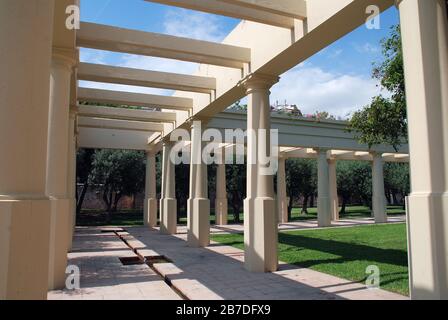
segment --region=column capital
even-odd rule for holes
[[[274,85],[279,82],[280,78],[277,76],[268,75],[264,74],[257,74],[253,73],[248,75],[239,82],[238,86],[241,86],[247,89],[248,94],[250,91],[257,90],[268,90]]]
[[[327,152],[331,149],[325,148],[314,148],[314,151],[319,154],[323,154],[323,153],[327,154]]]
[[[374,158],[379,158],[383,159],[382,158],[383,153],[382,152],[372,151],[371,150],[370,155]]]
[[[52,58],[53,62],[55,62],[64,66],[70,69],[71,69],[77,66],[79,59],[79,50],[76,50],[59,47],[53,47],[52,52]]]

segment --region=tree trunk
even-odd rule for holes
[[[346,209],[347,201],[345,197],[342,197],[342,203],[340,213],[340,215],[345,215],[346,213]]]
[[[288,210],[288,220],[291,221],[292,217],[292,212],[294,200],[292,194],[289,199]]]
[[[314,195],[311,195],[310,198],[310,205],[309,205],[312,209],[314,206],[314,202],[315,198],[314,200]]]
[[[87,191],[89,187],[89,186],[88,182],[85,182],[82,189],[81,193],[78,198],[78,196],[77,197],[77,201],[76,210],[77,214],[80,214],[82,207]],[[78,192],[76,187],[76,194],[78,195]]]
[[[306,214],[308,214],[308,209],[307,211],[308,207],[309,195],[305,195],[303,199],[302,208],[302,209],[301,213],[305,215]]]

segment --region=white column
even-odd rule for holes
[[[50,78],[54,0],[31,1],[24,0],[0,1],[0,167],[0,300],[9,299],[47,299],[51,205],[46,193],[46,174]]]
[[[70,107],[69,124],[68,147],[68,174],[67,185],[68,195],[70,200],[69,221],[68,242],[68,246],[69,252],[72,248],[72,244],[74,232],[76,224],[76,165],[77,143],[77,132],[76,123],[77,111],[75,107]]]
[[[329,167],[330,200],[331,204],[330,203],[331,217],[333,221],[338,221],[339,219],[339,203],[337,187],[337,176],[336,165],[337,161],[333,159],[332,159],[328,161]]]
[[[49,280],[49,289],[61,289],[65,287],[67,259],[67,254],[69,245],[68,241],[70,228],[72,224],[70,216],[71,212],[71,202],[69,192],[68,194],[69,162],[69,110],[72,69],[76,63],[74,59],[75,54],[57,49],[53,49],[50,83],[50,108],[48,133],[47,168],[47,185],[46,192],[52,201],[52,211],[51,220]]]
[[[217,164],[216,185],[216,192],[215,209],[216,225],[227,225],[228,221],[228,204],[226,184],[226,175],[225,154],[225,150],[224,147],[219,155],[221,158],[221,164]]]
[[[208,198],[208,189],[207,166],[202,160],[202,132],[205,123],[198,121],[194,121],[191,127],[191,152],[190,175],[190,196],[187,207],[188,215],[188,245],[192,247],[207,247],[210,243],[210,202]]]
[[[318,227],[326,227],[331,226],[331,208],[329,178],[329,165],[327,159],[327,149],[319,149],[318,152],[318,209],[317,207],[318,215]]]
[[[270,111],[269,90],[272,85],[278,81],[277,77],[254,75],[250,75],[241,83],[246,87],[249,100],[248,109],[248,127],[247,158],[248,162],[247,169],[247,197],[244,202],[244,231],[245,253],[245,266],[247,270],[254,272],[265,272],[276,271],[278,267],[278,255],[277,251],[278,237],[278,230],[276,210],[276,203],[273,185],[273,175],[266,175],[265,165],[260,161],[259,155],[270,149]],[[265,132],[259,130],[267,130]]]
[[[387,222],[387,216],[385,199],[384,176],[384,164],[382,154],[378,153],[372,153],[373,158],[372,169],[372,207],[373,215],[376,223],[383,223]]]
[[[144,225],[153,228],[157,226],[157,207],[156,184],[156,154],[152,151],[146,151],[146,165],[145,188],[144,213]]]
[[[448,138],[448,32],[446,9],[446,2],[442,0],[404,0],[399,2],[405,72],[409,135],[411,178],[411,194],[408,199],[408,230],[411,295],[412,299],[448,299],[448,293],[448,148],[447,144]]]
[[[277,207],[279,223],[288,223],[288,201],[286,187],[286,158],[280,156],[277,177]]]
[[[163,147],[162,179],[162,191],[160,203],[161,215],[161,222],[160,231],[165,234],[177,234],[177,202],[175,192],[175,164],[170,160],[170,155],[172,148],[172,142],[164,142]]]

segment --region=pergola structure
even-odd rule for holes
[[[318,199],[319,225],[328,226],[335,217],[335,159],[356,159],[373,161],[374,214],[378,223],[385,220],[382,161],[408,161],[406,146],[399,155],[386,146],[366,147],[358,144],[342,123],[329,121],[317,122],[270,115],[269,88],[279,81],[279,76],[364,23],[368,6],[375,5],[382,11],[394,5],[393,0],[159,0],[155,2],[244,19],[221,44],[81,22],[79,30],[66,28],[66,7],[79,4],[77,0],[7,0],[0,3],[1,66],[0,79],[0,151],[0,299],[46,298],[47,290],[64,287],[67,256],[73,233],[76,147],[117,148],[145,150],[148,156],[145,222],[152,227],[157,222],[155,190],[155,152],[163,152],[162,197],[160,201],[161,232],[172,234],[176,231],[176,200],[174,184],[174,165],[168,158],[173,145],[170,136],[176,127],[191,130],[191,158],[195,157],[204,147],[200,137],[205,127],[198,127],[193,120],[205,121],[211,129],[246,128],[250,130],[278,128],[281,157],[305,157],[318,159],[319,177]],[[408,200],[408,227],[412,298],[447,298],[448,294],[447,188],[448,182],[448,131],[444,125],[448,120],[448,32],[445,0],[402,0],[394,2],[400,10],[408,105],[412,193]],[[254,273],[277,270],[277,218],[285,219],[284,161],[280,160],[278,178],[280,188],[275,196],[273,175],[262,175],[263,166],[255,161],[247,167],[247,197],[245,201],[245,267]],[[80,63],[78,47],[174,59],[201,63],[195,76]],[[207,193],[206,164],[190,165],[190,198],[188,202],[188,242],[190,246],[207,246],[209,242],[209,221],[210,205]],[[78,88],[78,80],[83,80],[176,90],[172,97]],[[218,171],[218,223],[226,222],[225,171],[221,165]],[[223,111],[245,95],[249,98],[247,115]],[[268,147],[269,140],[249,138],[246,142],[247,158],[255,157],[253,151],[260,147]],[[139,110],[101,107],[102,103],[143,107]],[[234,141],[226,141],[223,147],[231,147]],[[79,100],[98,105],[79,105]]]

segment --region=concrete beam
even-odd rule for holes
[[[108,83],[157,88],[204,93],[209,94],[216,89],[216,79],[209,77],[204,77],[171,73],[151,71],[111,66],[85,63],[80,63],[78,70],[78,79],[81,80]]]
[[[284,0],[280,1],[276,0],[222,0],[222,1],[244,7],[256,9],[269,12],[291,18],[303,20],[307,17],[307,8],[305,0]]]
[[[97,24],[83,22],[77,36],[77,45],[81,47],[118,52],[174,59],[213,65],[223,66],[232,68],[243,69],[246,64],[250,63],[251,57],[251,53],[250,49],[236,46],[172,36],[160,34],[127,29],[120,28]]]
[[[83,117],[91,117],[112,119],[123,120],[138,121],[149,122],[166,122],[171,123],[176,121],[176,114],[173,112],[163,112],[142,110],[138,110],[122,108],[118,108],[95,106],[89,106],[80,105],[78,108],[78,116]]]
[[[263,10],[242,6],[218,0],[147,0],[145,1],[158,3],[194,10],[231,17],[244,20],[252,21],[269,25],[290,29],[294,28],[294,19],[290,17],[285,17],[285,16]]]
[[[153,108],[159,108],[175,110],[188,111],[193,108],[193,100],[188,98],[182,98],[178,97],[143,94],[126,92],[94,89],[84,88],[79,88],[78,93],[78,100],[81,101],[97,103],[124,105],[129,106],[135,106]]]
[[[102,118],[82,117],[78,117],[78,128],[92,128],[105,129],[126,130],[148,132],[163,132],[164,126],[160,123],[156,123],[135,121],[123,120]]]

